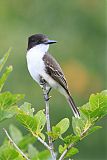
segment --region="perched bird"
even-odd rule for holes
[[[80,116],[80,114],[74,102],[68,89],[67,83],[64,75],[62,70],[60,66],[54,58],[48,53],[49,45],[57,42],[58,41],[50,40],[49,40],[47,36],[42,34],[37,34],[33,35],[28,38],[28,42],[27,55],[26,54],[27,59],[27,63],[28,69],[32,78],[42,87],[42,86],[45,83],[48,95],[52,87],[53,88],[57,89],[60,93],[64,95],[72,110],[74,114],[74,116],[79,118]]]

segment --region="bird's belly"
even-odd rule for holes
[[[40,79],[39,73],[36,69],[36,66],[33,67],[32,65],[28,65],[28,70],[32,78],[39,83],[39,77]]]
[[[62,94],[67,97],[68,97],[68,95],[63,87],[50,76],[48,74],[47,75],[45,71],[44,73],[43,71],[42,76],[48,83],[49,85],[50,86],[55,89],[56,89]]]
[[[59,84],[49,75],[45,72],[42,72],[42,76],[48,83],[51,87],[57,89],[59,86]]]
[[[27,60],[28,70],[32,78],[39,83],[40,83],[40,78],[42,71],[43,73],[44,66],[43,61],[40,59],[31,57],[27,57]]]

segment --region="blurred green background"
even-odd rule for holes
[[[8,90],[14,93],[26,93],[25,101],[31,102],[36,111],[44,108],[44,103],[41,89],[39,87],[32,79],[27,71],[26,58],[27,40],[30,35],[37,33],[42,33],[48,35],[50,39],[58,40],[58,43],[54,45],[50,46],[50,52],[60,63],[66,76],[69,86],[69,88],[76,103],[79,106],[87,102],[90,94],[98,92],[106,88],[106,40],[107,36],[106,27],[106,2],[103,0],[68,0],[64,1],[60,0],[22,0],[11,0],[3,1],[5,0],[0,0],[0,58],[7,51],[9,47],[12,47],[12,52],[7,64],[11,64],[14,66],[14,70],[11,74],[8,81],[5,86],[4,90]],[[104,127],[102,129],[90,136],[82,142],[79,144],[80,152],[75,158],[77,160],[107,160],[107,127],[106,118],[99,123]],[[65,117],[69,117],[71,120],[71,115],[72,113],[64,97],[55,91],[52,91],[51,94],[52,97],[50,101],[51,123],[54,124],[60,120]],[[4,135],[2,131],[3,126],[7,127],[11,123],[16,123],[14,119],[9,121],[5,121],[0,124],[0,144],[2,141],[2,136]],[[18,122],[16,126],[20,126]],[[22,132],[26,132],[25,130]]]

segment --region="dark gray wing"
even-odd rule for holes
[[[62,70],[57,62],[50,54],[46,53],[43,58],[46,68],[46,70],[47,74],[48,74],[56,81],[65,89],[69,96],[67,100],[69,104],[72,109],[75,116],[76,117],[80,118],[78,117],[80,117],[80,113],[79,113],[78,109],[75,104],[72,97],[71,96],[68,90],[67,83],[66,81],[63,73]]]
[[[64,76],[63,72],[61,68],[57,62],[50,54],[46,53],[43,58],[43,60],[45,64],[46,68],[46,72],[56,81],[67,91],[68,91],[67,83]]]

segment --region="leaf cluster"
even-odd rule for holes
[[[8,118],[10,118],[14,116],[17,112],[18,106],[17,108],[17,103],[22,99],[24,98],[24,95],[18,94],[13,94],[7,91],[8,92],[2,92],[3,87],[9,75],[12,71],[12,69],[13,71],[12,66],[8,66],[4,72],[0,77],[0,121],[2,121]],[[8,51],[0,61],[0,72],[2,71],[3,67],[5,64],[7,60],[10,53],[10,48]]]
[[[3,87],[8,77],[12,70],[12,66],[10,66],[6,68],[6,69],[0,77],[0,122],[6,119],[11,118],[15,116],[18,121],[28,130],[28,134],[27,135],[23,135],[19,129],[15,126],[11,125],[9,127],[9,132],[12,139],[19,148],[32,160],[46,160],[51,159],[50,152],[47,146],[47,150],[39,151],[35,145],[35,143],[36,139],[43,143],[45,147],[48,145],[47,138],[49,135],[52,139],[53,143],[60,140],[59,148],[55,150],[57,154],[59,150],[59,153],[57,159],[61,160],[65,158],[71,157],[79,152],[78,148],[77,147],[78,143],[90,134],[101,128],[101,126],[96,126],[96,122],[103,118],[103,117],[107,115],[107,92],[106,90],[96,94],[92,94],[89,99],[88,103],[83,105],[84,106],[79,107],[80,114],[80,118],[72,117],[72,119],[65,118],[61,120],[56,124],[52,126],[52,130],[49,132],[45,131],[46,119],[45,110],[41,110],[37,112],[35,112],[30,103],[26,102],[22,105],[19,108],[18,103],[22,98],[23,100],[24,95],[18,94],[13,94],[7,91],[6,92],[2,92]],[[24,160],[24,158],[14,147],[8,140],[5,140],[3,144],[0,148],[0,160],[6,160],[4,159],[13,160]],[[10,51],[11,50],[9,50],[0,61],[0,71],[2,71],[2,69],[9,55]],[[72,127],[73,131],[68,136],[67,132],[68,128],[70,129]],[[72,121],[72,124],[70,124],[70,121]]]
[[[59,122],[56,125],[52,126],[52,131],[50,132],[44,132],[43,134],[43,128],[45,127],[46,121],[45,114],[43,110],[38,111],[35,115],[34,112],[34,110],[28,102],[24,103],[20,108],[19,112],[16,117],[21,123],[22,124],[31,132],[33,136],[37,137],[38,136],[42,138],[45,141],[46,134],[52,137],[53,142],[58,140],[61,139],[63,144],[64,145],[60,144],[59,147],[59,154],[62,155],[66,150],[67,152],[64,157],[65,158],[71,157],[79,152],[78,148],[75,147],[79,141],[83,140],[83,138],[84,138],[90,134],[101,128],[101,126],[97,126],[95,125],[97,121],[98,121],[102,118],[107,114],[107,92],[105,91],[103,91],[103,92],[91,95],[88,103],[79,108],[81,116],[80,115],[80,119],[78,118],[72,117],[72,123],[73,133],[69,134],[71,135],[64,136],[67,134],[64,134],[68,129],[70,126],[70,122],[68,118],[65,118],[63,119]]]

